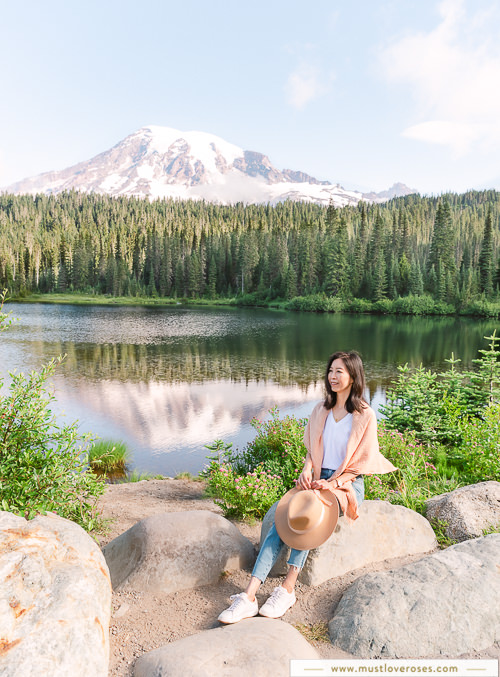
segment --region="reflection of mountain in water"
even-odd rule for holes
[[[56,383],[58,399],[65,408],[67,413],[77,406],[84,419],[95,421],[99,417],[120,428],[134,452],[146,447],[154,456],[165,454],[196,454],[198,471],[207,452],[203,447],[215,439],[229,440],[255,417],[263,420],[271,407],[276,406],[281,410],[299,409],[304,405],[309,413],[314,403],[322,397],[322,387],[303,389],[292,387],[280,387],[275,384],[239,383],[219,381],[206,384],[169,384],[162,382],[80,381],[75,402],[75,392],[65,378],[57,378]],[[171,463],[171,459],[164,459],[159,471],[164,472],[166,463]],[[102,437],[106,432],[97,431]],[[181,468],[186,469],[186,462]]]

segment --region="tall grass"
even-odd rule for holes
[[[95,472],[99,474],[114,474],[125,473],[127,465],[131,458],[131,453],[126,444],[120,441],[115,441],[107,439],[95,441],[87,450],[89,467]]]

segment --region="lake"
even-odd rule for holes
[[[464,368],[470,368],[479,348],[487,347],[483,336],[491,334],[499,322],[446,317],[434,318],[298,313],[260,309],[189,307],[180,306],[163,308],[18,304],[6,306],[19,321],[0,337],[0,372],[36,370],[54,356],[68,355],[53,381],[57,401],[52,408],[58,420],[68,422],[78,419],[81,432],[91,431],[101,437],[124,440],[133,453],[133,468],[169,476],[185,470],[197,474],[205,464],[206,444],[220,438],[241,450],[255,435],[249,421],[254,417],[265,419],[270,408],[277,405],[281,413],[308,416],[316,402],[323,398],[323,372],[328,356],[336,350],[357,349],[363,357],[367,378],[367,398],[376,410],[385,400],[385,392],[397,374],[397,366],[407,363],[442,369],[453,352]]]

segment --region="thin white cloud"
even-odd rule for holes
[[[295,71],[291,73],[285,86],[285,90],[288,103],[295,108],[302,109],[311,101],[318,98],[323,95],[328,91],[328,85],[331,80],[331,76],[324,78],[318,68],[310,63],[302,62]]]
[[[463,155],[474,149],[492,150],[500,145],[500,13],[492,2],[477,5],[463,0],[445,0],[439,4],[440,21],[434,29],[426,33],[421,32],[408,35],[388,46],[381,52],[381,61],[385,75],[390,82],[409,86],[417,105],[415,124],[403,131],[403,136],[450,147],[457,155]]]

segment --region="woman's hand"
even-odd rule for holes
[[[312,476],[312,471],[309,467],[304,467],[297,481],[297,486],[299,486],[302,490],[306,490],[311,488]]]
[[[314,489],[325,490],[329,490],[333,488],[333,486],[331,483],[324,479],[320,479],[318,480],[314,480],[311,484],[311,488]]]

